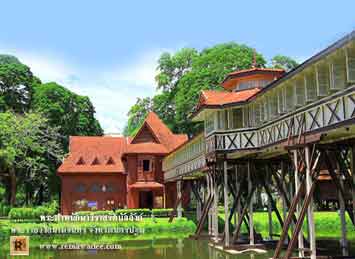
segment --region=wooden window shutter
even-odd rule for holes
[[[324,63],[323,63],[316,65],[316,73],[317,91],[317,95],[318,97],[322,97],[327,96],[329,89],[330,81],[329,68],[328,64]]]
[[[300,107],[304,105],[305,103],[305,93],[304,78],[297,78],[294,83],[294,87],[295,93],[294,98],[295,96],[295,105],[298,107]]]
[[[305,74],[304,78],[304,82],[306,94],[306,102],[311,102],[317,99],[317,95],[316,78],[315,71],[312,69]]]
[[[331,63],[331,79],[330,90],[340,90],[344,88],[346,84],[346,68],[345,57],[342,50],[340,50],[340,51]]]
[[[143,170],[143,161],[144,160],[140,159],[138,161],[138,172],[142,172]]]
[[[154,160],[156,159],[151,159],[151,171],[155,171],[155,161]]]
[[[355,46],[352,46],[346,49],[346,56],[347,74],[347,79],[348,83],[354,83],[355,81]]]
[[[286,104],[286,111],[292,111],[294,106],[294,95],[293,86],[292,84],[288,84],[284,86],[285,88]]]

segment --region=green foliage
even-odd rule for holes
[[[7,56],[0,56],[0,111],[12,110],[16,112],[22,113],[28,110],[29,108],[33,91],[33,86],[37,83],[35,78],[29,68],[18,61],[16,58]]]
[[[40,216],[50,215],[54,215],[58,213],[58,206],[57,202],[52,202],[51,204],[40,206],[33,208],[13,208],[9,211],[8,215],[11,220],[17,220],[36,219],[40,219]]]
[[[279,55],[277,55],[273,57],[271,61],[273,67],[276,68],[283,69],[288,72],[289,71],[293,69],[299,65],[298,62],[291,58],[287,56]]]
[[[16,182],[24,183],[24,187],[29,193],[34,186],[41,187],[43,191],[48,185],[48,179],[54,172],[50,165],[56,166],[63,156],[63,149],[60,143],[60,136],[57,129],[49,126],[47,119],[39,114],[33,113],[26,113],[22,115],[18,115],[10,112],[0,113],[0,166],[3,171],[13,172],[16,178]],[[11,190],[6,190],[11,193],[12,199],[15,203],[13,190],[16,190],[16,186],[11,186]]]
[[[2,203],[0,203],[0,216],[3,217],[7,217],[10,211],[11,207]]]
[[[194,49],[183,49],[173,54],[167,53],[163,53],[158,62],[158,68],[159,72],[156,77],[159,93],[152,98],[139,99],[136,104],[132,107],[128,114],[129,118],[125,132],[126,135],[132,135],[143,120],[148,111],[152,110],[176,133],[188,133],[193,134],[201,130],[201,125],[196,125],[191,122],[190,118],[199,96],[201,90],[206,89],[221,89],[219,85],[228,73],[234,70],[250,68],[252,64],[254,51],[245,45],[241,45],[234,43],[227,43],[225,44],[219,44],[205,49],[200,52]],[[263,67],[266,63],[264,59],[260,54],[256,54],[256,62],[257,66]]]
[[[125,128],[123,134],[126,136],[132,136],[136,134],[139,128],[142,124],[146,116],[152,109],[152,100],[148,97],[146,98],[138,98],[136,104],[131,107],[128,113],[128,123]]]
[[[32,101],[32,109],[43,114],[48,118],[50,125],[59,127],[59,132],[66,138],[71,135],[82,135],[91,136],[102,135],[103,131],[100,125],[94,116],[95,110],[89,98],[85,96],[81,96],[74,93],[62,86],[52,82],[53,83],[42,84],[35,87],[35,89]]]

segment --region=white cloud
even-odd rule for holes
[[[71,62],[62,57],[48,53],[29,52],[18,50],[7,49],[0,47],[0,53],[12,54],[17,57],[31,68],[32,72],[44,82],[54,81],[62,85],[79,94],[89,96],[96,110],[96,116],[106,133],[122,133],[124,127],[127,120],[127,114],[130,108],[136,101],[137,97],[153,96],[156,87],[154,80],[156,73],[157,61],[163,50],[155,50],[144,53],[127,64],[119,64],[112,68],[96,71],[93,73],[88,72],[86,68],[72,65]]]

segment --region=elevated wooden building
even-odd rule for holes
[[[254,68],[230,73],[221,84],[226,91],[202,91],[192,119],[204,124],[204,132],[184,144],[164,158],[163,165],[165,182],[179,182],[192,181],[195,195],[198,202],[197,215],[200,220],[196,234],[200,234],[204,222],[208,219],[209,233],[216,240],[222,241],[225,247],[236,247],[242,242],[240,232],[243,221],[249,230],[248,239],[249,247],[256,247],[262,244],[255,230],[253,222],[254,194],[258,188],[268,195],[269,222],[271,222],[271,211],[276,213],[283,230],[276,247],[274,258],[289,258],[296,248],[300,257],[309,256],[314,259],[317,253],[313,214],[315,196],[319,199],[336,199],[339,203],[342,232],[340,236],[343,252],[343,256],[347,254],[345,219],[345,212],[348,213],[353,224],[355,215],[355,176],[354,172],[355,150],[354,142],[355,134],[355,30],[319,53],[310,58],[288,73],[278,69]],[[232,232],[230,224],[226,224],[223,230],[218,229],[218,214],[217,205],[222,200],[225,207],[225,222],[229,222],[235,216],[236,226]],[[279,212],[272,194],[275,188],[278,192],[286,210]],[[309,236],[305,237],[301,229],[307,215]],[[286,253],[281,256],[280,251],[287,240]],[[272,224],[270,224],[269,239],[273,238]],[[233,197],[233,203],[228,205],[229,197]]]

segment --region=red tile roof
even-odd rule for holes
[[[235,103],[245,101],[260,91],[262,89],[256,88],[251,88],[253,89],[248,89],[236,92],[226,92],[210,90],[203,90],[201,93],[200,98],[199,107],[206,106],[214,106],[223,105],[231,103]]]
[[[101,172],[124,172],[124,168],[121,159],[122,152],[126,149],[127,143],[127,139],[123,137],[114,137],[104,136],[102,137],[70,136],[69,155],[58,169],[58,173],[62,173]]]
[[[161,184],[157,182],[137,182],[135,183],[128,186],[128,187],[132,189],[143,189],[148,188],[146,189],[155,188],[161,188],[165,187]]]
[[[58,173],[98,173],[102,172],[113,173],[122,173],[126,171],[122,162],[122,156],[128,154],[155,154],[164,155],[181,145],[187,141],[187,135],[173,134],[167,126],[160,120],[156,114],[151,112],[148,115],[141,129],[146,125],[151,132],[155,137],[159,143],[153,142],[134,143],[134,138],[105,136],[101,137],[90,137],[74,136],[70,137],[69,151],[69,155],[58,169]]]
[[[247,73],[262,72],[271,72],[278,73],[282,73],[286,72],[282,69],[270,68],[252,68],[248,69],[239,70],[229,73],[228,76],[233,76],[238,75],[242,76]]]
[[[150,112],[147,116],[143,124],[140,129],[130,143],[124,154],[135,153],[166,154],[170,152],[187,141],[188,139],[187,135],[183,134],[173,134],[170,129],[166,126],[154,112]],[[145,129],[147,127],[154,136],[158,143],[151,142],[141,143],[135,143],[135,138],[140,135],[141,130]]]

